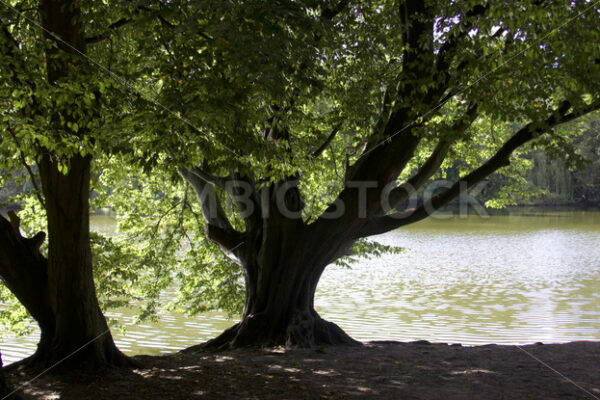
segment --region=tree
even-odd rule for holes
[[[139,44],[140,63],[146,69],[140,82],[156,91],[158,103],[131,116],[138,135],[133,144],[138,162],[149,170],[160,165],[178,173],[195,191],[202,208],[206,236],[239,266],[245,279],[245,302],[241,321],[207,345],[218,347],[273,344],[305,345],[354,343],[336,324],[323,320],[314,309],[314,294],[325,267],[366,243],[361,239],[417,222],[493,173],[508,166],[512,156],[526,150],[529,143],[552,149],[562,136],[554,128],[600,108],[598,54],[598,8],[588,2],[515,1],[511,2],[462,1],[456,2],[409,0],[361,2],[345,1],[294,1],[229,3],[206,0],[200,3],[181,1],[163,3],[153,11],[160,15]],[[462,160],[461,177],[450,187],[432,197],[415,203],[410,195],[456,159]],[[497,121],[503,129],[487,130],[489,120]]]
[[[104,82],[86,58],[91,26],[85,24],[93,20],[91,14],[103,21],[102,15],[94,12],[94,4],[58,0],[4,2],[0,22],[0,41],[3,54],[0,63],[3,78],[0,89],[3,163],[10,165],[15,156],[29,172],[33,181],[41,184],[37,193],[47,215],[48,245],[47,257],[39,251],[46,234],[40,233],[30,239],[23,237],[20,231],[20,218],[13,212],[9,221],[0,216],[0,275],[4,283],[21,302],[40,326],[41,336],[37,351],[29,362],[50,365],[57,363],[92,367],[127,364],[128,360],[116,347],[98,303],[93,281],[89,231],[89,208],[90,174],[92,159],[103,143],[98,134],[104,122],[101,112],[105,106],[102,97]],[[28,164],[32,161],[36,163],[38,176]],[[93,36],[91,42],[99,42],[98,38]]]

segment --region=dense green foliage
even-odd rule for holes
[[[38,143],[67,159],[75,153],[95,156],[94,208],[111,207],[119,218],[116,236],[93,235],[96,286],[103,307],[138,306],[141,318],[155,316],[162,305],[194,313],[214,307],[237,313],[243,304],[242,272],[224,251],[205,237],[207,220],[192,189],[178,174],[178,168],[201,168],[207,181],[249,176],[257,190],[295,176],[304,205],[302,220],[308,224],[315,222],[344,189],[349,171],[369,159],[369,154],[409,131],[420,140],[407,164],[392,179],[401,182],[415,174],[442,141],[453,145],[435,178],[459,178],[492,157],[518,129],[530,123],[544,131],[546,121],[567,103],[570,112],[596,107],[600,85],[598,11],[591,2],[535,2],[425,1],[426,11],[401,21],[402,1],[265,1],[180,0],[164,2],[86,1],[83,23],[91,40],[88,53],[70,76],[55,86],[45,81],[40,46],[53,46],[52,41],[44,40],[37,24],[36,1],[12,1],[0,7],[4,48],[9,37],[19,42],[17,54],[4,52],[0,61],[0,164],[2,185],[23,172],[25,164],[33,175],[37,156],[30,143]],[[597,138],[587,133],[572,141],[569,129],[554,129],[517,151],[511,165],[501,170],[507,177],[503,184],[524,184],[522,170],[529,156],[538,167],[534,183],[541,189],[551,188],[540,166],[547,165],[539,150],[569,161],[583,156],[598,164],[598,154],[589,150]],[[243,233],[247,227],[242,212],[227,190],[216,186],[215,193],[232,227]],[[35,190],[14,200],[24,201],[22,219],[32,233],[45,223]],[[429,41],[408,44],[407,30],[434,16],[435,26]],[[77,141],[70,135],[49,135],[56,109],[65,110],[65,130],[90,132]],[[361,240],[353,247],[360,256],[396,250]],[[175,285],[179,295],[175,304],[161,305],[160,292]],[[566,177],[556,190],[575,198],[575,182]],[[595,177],[583,175],[579,186],[593,185]],[[21,321],[12,313],[5,313],[4,322]],[[389,123],[400,111],[405,120],[398,124]],[[505,203],[511,201],[508,191],[496,196]]]

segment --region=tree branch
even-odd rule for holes
[[[47,259],[41,254],[39,249],[46,236],[44,232],[40,232],[32,238],[24,238],[19,231],[20,219],[14,212],[8,211],[10,222],[0,215],[0,278],[9,289],[19,300],[36,320],[44,322],[46,318],[49,305],[45,296],[47,292]]]
[[[33,172],[28,164],[21,148],[21,144],[13,130],[8,123],[7,125],[7,129],[10,134],[15,142],[17,146],[21,162],[26,169],[30,177],[32,183],[36,192],[36,196],[41,205],[46,208],[45,202],[41,194],[42,192],[37,183]]]
[[[310,157],[315,158],[319,157],[322,153],[333,140],[339,131],[341,127],[341,123],[336,125],[323,144],[310,155]]]
[[[388,198],[390,208],[395,208],[408,198],[411,194],[423,185],[438,170],[445,158],[452,144],[452,141],[442,139],[424,164],[420,167],[418,171],[404,183],[390,192]],[[477,105],[470,105],[463,116],[449,129],[455,133],[461,133],[471,126],[477,115]],[[381,210],[384,214],[390,210]]]
[[[401,23],[404,48],[402,56],[402,79],[394,100],[394,106],[388,118],[383,117],[379,124],[374,127],[373,134],[359,159],[347,171],[347,183],[353,182],[354,189],[348,186],[340,194],[335,203],[340,202],[345,205],[347,211],[340,225],[352,227],[356,218],[367,216],[380,215],[381,207],[381,195],[388,184],[396,180],[413,156],[423,136],[415,130],[423,127],[424,122],[431,117],[431,113],[419,116],[419,105],[431,107],[436,101],[434,89],[423,89],[421,84],[423,76],[430,76],[435,73],[435,60],[433,42],[433,34],[435,17],[421,0],[399,0],[399,15]],[[366,200],[358,199],[360,189],[356,191],[356,185],[362,185],[366,191]],[[384,94],[384,106],[390,103],[386,99]],[[441,150],[434,156],[441,156]],[[424,173],[415,179],[423,177]]]
[[[113,31],[118,29],[132,22],[134,20],[130,18],[122,18],[117,21],[111,24],[107,27],[106,31]],[[85,40],[88,45],[97,43],[108,39],[111,36],[104,33],[100,34],[86,38]]]
[[[235,236],[241,233],[234,228],[229,221],[216,192],[215,187],[218,187],[226,191],[230,198],[234,201],[244,220],[245,226],[247,231],[258,225],[261,217],[260,208],[260,199],[254,187],[253,181],[242,176],[232,171],[227,178],[218,177],[208,173],[199,167],[195,167],[190,170],[180,167],[179,170],[180,175],[193,187],[202,206],[203,214],[208,224],[218,228]]]
[[[389,205],[390,209],[397,207],[426,182],[438,170],[445,158],[451,146],[451,142],[443,140],[441,140],[423,166],[411,177],[408,180],[398,187],[393,189],[389,194]],[[381,209],[384,214],[390,211],[390,210]]]
[[[362,229],[358,231],[357,238],[383,233],[422,220],[455,198],[499,169],[509,164],[511,155],[515,150],[539,135],[558,125],[571,121],[593,111],[600,109],[600,99],[580,110],[567,113],[571,107],[570,102],[564,101],[542,124],[531,122],[523,127],[516,133],[485,163],[455,183],[452,187],[428,200],[422,205],[414,209],[410,209],[387,216],[371,218]]]
[[[232,171],[231,176],[233,177],[232,184],[227,185],[226,189],[231,197],[235,202],[237,207],[241,214],[245,224],[246,231],[249,232],[254,230],[262,225],[262,210],[261,199],[256,189],[255,183],[252,176],[248,177]]]
[[[204,182],[192,174],[188,174],[186,179],[195,190],[199,201],[201,205],[204,217],[206,221],[205,228],[206,237],[218,245],[233,261],[238,262],[238,259],[234,251],[239,249],[244,243],[245,234],[235,230],[230,223],[216,195],[216,192],[213,186]],[[182,176],[185,174],[181,172]]]
[[[187,181],[194,189],[201,205],[204,217],[208,224],[215,226],[234,235],[237,231],[231,225],[223,208],[217,196],[214,186],[185,168],[179,166],[178,171],[183,179]]]
[[[190,172],[201,179],[210,184],[224,189],[228,177],[224,178],[211,174],[198,167],[194,167],[188,172]]]
[[[393,106],[392,96],[392,92],[389,85],[387,86],[383,95],[381,107],[378,120],[375,125],[374,132],[379,135],[383,135],[386,127],[386,125],[390,118],[390,114]]]
[[[345,9],[349,2],[348,0],[341,0],[337,5],[331,8],[324,8],[321,14],[321,19],[326,20],[331,20],[337,15]]]
[[[207,224],[206,229],[206,236],[214,242],[219,244],[222,248],[224,250],[230,253],[232,253],[243,245],[245,241],[245,235],[237,231],[233,233],[223,229],[215,225]]]
[[[387,117],[387,104],[391,104],[390,92],[384,93],[384,104],[382,110],[381,119],[373,129],[373,134],[358,161],[353,165],[348,173],[349,179],[367,180],[370,173],[365,174],[366,170],[372,170],[372,163],[392,166],[389,173],[385,173],[386,178],[395,179],[404,167],[420,141],[418,137],[412,134],[412,128],[418,127],[421,123],[412,123],[419,117],[415,111],[415,102],[421,101],[426,93],[420,92],[419,77],[430,75],[432,66],[431,59],[433,55],[433,17],[427,13],[424,2],[420,0],[404,0],[399,2],[399,10],[404,46],[402,57],[402,84],[395,96],[395,106]]]

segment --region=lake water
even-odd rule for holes
[[[440,216],[374,238],[380,242],[405,247],[406,253],[369,260],[362,260],[349,269],[332,266],[324,273],[316,295],[316,308],[324,318],[336,322],[352,336],[360,340],[394,340],[407,341],[423,339],[438,342],[473,344],[493,343],[510,344],[562,342],[576,340],[600,340],[600,212],[538,212],[533,214],[496,216],[484,218],[477,216]],[[175,314],[162,314],[160,322],[132,325],[132,317],[126,313],[106,313],[128,327],[125,333],[113,332],[117,345],[128,354],[156,354],[173,352],[213,337],[235,322],[219,311],[191,317]],[[27,337],[3,339],[0,347],[5,363],[13,362],[33,352],[37,341],[37,332]],[[97,230],[112,230],[112,221],[107,217],[94,217],[94,224]]]

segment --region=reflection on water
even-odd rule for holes
[[[469,344],[552,342],[575,340],[600,340],[600,213],[564,212],[523,216],[509,215],[485,219],[475,216],[431,219],[375,238],[381,243],[403,246],[407,253],[377,259],[360,261],[351,270],[332,266],[324,273],[317,292],[316,307],[323,317],[336,322],[350,334],[360,340],[391,339],[404,341],[421,339]],[[162,315],[159,323],[142,323],[131,327],[131,316],[125,313],[111,312],[109,316],[117,319],[128,328],[126,333],[113,332],[117,345],[128,354],[155,354],[172,352],[209,339],[233,323],[224,313],[212,312],[193,317],[186,317],[175,313]],[[34,351],[38,335],[22,338],[7,339],[0,346],[5,362],[12,362]],[[109,232],[115,227],[109,217],[98,217],[93,220],[97,230]]]
[[[492,217],[486,220],[473,216],[440,220],[430,220],[377,237],[379,242],[406,247],[406,253],[377,260],[362,260],[350,273],[342,268],[331,268],[324,275],[316,302],[323,316],[337,322],[359,340],[385,339],[410,340],[422,339],[446,342],[461,342],[465,344],[551,342],[600,338],[600,213],[555,213],[541,216],[512,216]]]

